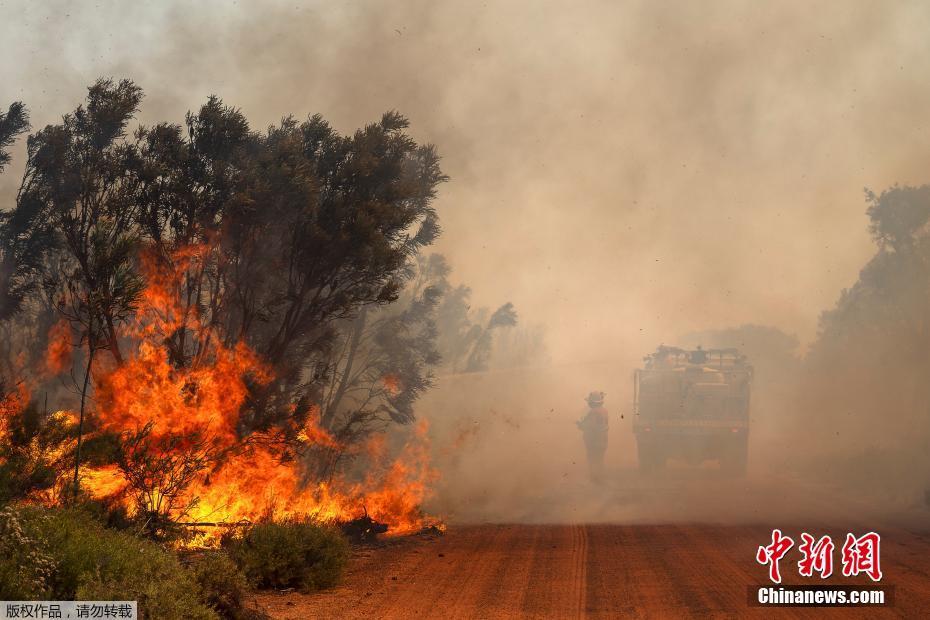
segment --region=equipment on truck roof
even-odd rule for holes
[[[679,459],[695,466],[706,460],[718,460],[723,468],[737,474],[745,473],[748,456],[749,406],[753,369],[745,355],[733,348],[715,349],[696,348],[692,350],[660,345],[655,353],[644,357],[644,367],[634,372],[634,432],[637,439],[640,468],[649,471],[664,467],[668,459]]]

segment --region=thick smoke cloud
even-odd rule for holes
[[[810,341],[819,310],[830,306],[870,253],[860,188],[922,182],[930,133],[922,116],[930,95],[924,72],[930,51],[925,35],[930,19],[926,4],[869,2],[749,4],[741,2],[499,2],[471,3],[413,1],[398,3],[125,3],[3,2],[5,54],[0,61],[5,97],[26,100],[38,128],[80,102],[84,88],[100,75],[130,76],[148,90],[142,120],[180,119],[213,92],[242,108],[258,127],[285,114],[320,112],[347,131],[394,107],[409,115],[420,138],[438,143],[453,181],[444,190],[440,207],[446,234],[441,244],[462,280],[473,284],[478,305],[511,298],[527,319],[549,323],[553,357],[564,361],[614,359],[625,346],[641,350],[682,331],[749,322],[775,324]],[[3,177],[4,196],[11,196],[16,168]]]

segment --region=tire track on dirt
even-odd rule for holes
[[[557,526],[536,526],[544,529],[545,535],[540,538],[544,543],[538,546],[534,554],[528,577],[530,583],[523,597],[521,608],[524,618],[551,618],[570,619],[583,617],[585,591],[583,578],[585,570],[586,546],[586,534],[583,526]]]
[[[509,548],[508,526],[487,526],[483,528],[471,528],[461,537],[441,541],[435,554],[428,554],[410,571],[423,580],[428,580],[429,588],[416,587],[412,588],[397,587],[392,590],[390,598],[382,603],[375,613],[375,617],[394,618],[408,617],[427,618],[437,617],[450,618],[474,618],[473,612],[468,599],[492,578],[494,565],[500,561],[501,553]]]
[[[650,617],[646,610],[652,610],[653,617],[661,617],[663,610],[669,610],[681,604],[664,575],[659,575],[654,545],[637,537],[637,528],[626,526],[595,525],[587,527],[590,541],[587,562],[586,586],[587,596],[587,616],[594,618],[614,618],[618,616],[640,618]]]
[[[452,528],[444,537],[436,539],[411,539],[360,552],[349,567],[344,584],[333,590],[314,594],[262,594],[256,598],[276,619],[345,618],[371,620],[385,618],[580,618],[757,617],[761,618],[882,617],[930,617],[930,537],[891,529],[883,534],[882,564],[886,577],[882,584],[897,586],[895,608],[759,608],[747,606],[746,586],[766,583],[765,569],[755,563],[755,548],[765,543],[772,530],[767,526],[679,525],[555,525],[549,526],[489,525]],[[797,576],[797,554],[789,554],[781,564],[785,583],[819,583]],[[871,583],[866,579],[846,579],[839,576],[825,583]],[[783,524],[796,538],[797,528]],[[836,527],[821,532],[837,536]]]
[[[814,618],[831,617],[831,612],[838,611],[846,618],[851,610],[832,610],[824,608],[799,608],[781,609],[749,607],[747,601],[747,586],[766,584],[766,568],[757,564],[754,558],[757,547],[765,542],[771,531],[756,527],[684,526],[678,532],[684,537],[687,546],[695,550],[698,555],[708,558],[704,581],[714,594],[719,612],[742,608],[741,617],[762,618],[780,617],[803,618]],[[790,582],[790,571],[797,566],[787,558],[782,563],[782,571],[786,584]]]
[[[523,618],[523,613],[520,604],[531,584],[529,575],[533,560],[540,546],[548,543],[547,530],[538,527],[524,528],[517,527],[508,549],[502,550],[503,558],[495,568],[488,586],[480,592],[475,601],[475,618],[491,618],[512,619]]]
[[[573,573],[572,584],[574,588],[571,599],[575,601],[575,607],[572,611],[572,616],[578,618],[582,618],[586,616],[586,575],[588,548],[588,540],[587,529],[585,526],[577,525],[572,528],[575,535],[575,543],[573,546]]]

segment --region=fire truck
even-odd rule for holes
[[[734,475],[745,475],[748,454],[750,391],[754,371],[745,356],[735,349],[685,349],[663,345],[644,359],[644,366],[634,372],[633,429],[637,441],[640,470],[650,472],[664,468],[670,458],[695,466],[709,460],[717,460],[722,469]]]

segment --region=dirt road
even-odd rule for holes
[[[885,585],[896,586],[894,608],[791,608],[778,610],[748,607],[747,586],[766,582],[766,569],[754,561],[756,547],[769,541],[771,528],[757,526],[667,525],[486,525],[454,527],[440,538],[394,541],[381,548],[358,551],[352,561],[344,584],[333,590],[313,595],[265,594],[257,601],[276,618],[528,618],[699,617],[930,617],[930,536],[898,529],[883,531],[881,558]],[[782,562],[785,583],[817,583],[797,577],[795,550]],[[829,584],[869,583],[867,578],[846,579],[830,578]],[[845,531],[832,528],[826,532],[841,541]],[[790,526],[783,526],[784,532],[799,536]]]

